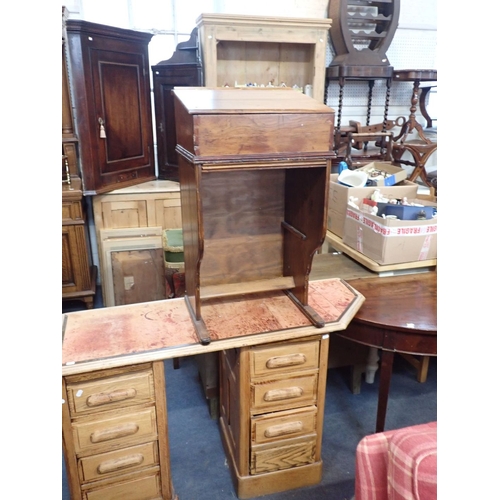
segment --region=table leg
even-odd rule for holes
[[[368,356],[367,361],[365,377],[367,383],[371,384],[374,383],[375,374],[378,368],[378,362],[379,358],[378,355],[378,349],[375,347],[370,347]]]
[[[379,391],[376,426],[376,432],[383,432],[384,428],[386,415],[389,392],[394,356],[394,351],[389,351],[383,350],[381,356]]]

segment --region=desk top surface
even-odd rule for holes
[[[150,361],[199,354],[231,348],[280,341],[332,332],[345,329],[356,313],[364,300],[363,296],[341,279],[336,278],[312,282],[309,286],[309,304],[325,321],[325,327],[316,328],[283,292],[269,292],[227,299],[211,299],[202,304],[202,315],[211,339],[210,345],[200,345],[184,299],[172,299],[75,312],[63,315],[63,338],[62,353],[63,375]]]

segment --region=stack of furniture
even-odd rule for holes
[[[67,49],[67,33],[66,29],[68,12],[64,6],[62,12],[63,27],[62,32],[62,300],[82,300],[88,309],[93,307],[96,288],[97,267],[92,264],[86,213],[86,208],[78,163],[82,147],[75,130],[69,79]]]

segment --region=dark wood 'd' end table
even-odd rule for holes
[[[392,369],[395,352],[413,355],[437,356],[437,272],[431,272],[390,277],[350,280],[350,284],[365,297],[365,301],[347,328],[335,334],[339,336],[381,350],[379,393],[376,426],[376,432],[382,432],[384,429]]]

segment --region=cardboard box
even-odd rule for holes
[[[348,206],[346,213],[343,242],[374,261],[381,265],[386,265],[437,259],[437,217],[429,220],[405,220],[385,219],[381,217],[367,214]]]
[[[389,162],[373,162],[357,169],[356,170],[364,171],[368,173],[368,180],[367,185],[381,187],[388,186],[392,186],[407,179],[408,175],[407,171],[400,167],[393,165]],[[375,169],[387,173],[386,177],[371,177],[369,173]]]
[[[327,225],[328,229],[336,235],[342,238],[344,234],[344,226],[349,198],[352,196],[358,199],[358,205],[362,203],[363,198],[369,198],[373,193],[378,188],[383,196],[402,199],[400,198],[406,197],[412,199],[417,197],[418,184],[405,180],[396,186],[376,187],[372,187],[353,188],[337,183],[338,174],[332,174],[330,182],[329,191],[328,210]]]

